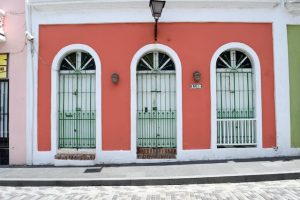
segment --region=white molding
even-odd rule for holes
[[[232,49],[239,50],[245,53],[249,58],[252,63],[254,69],[255,81],[255,92],[256,118],[257,132],[256,130],[257,136],[257,148],[262,148],[262,115],[261,92],[261,73],[260,62],[258,57],[254,50],[249,46],[245,44],[237,42],[231,42],[233,43],[228,43],[218,48],[216,52],[213,55],[210,65],[210,74],[211,96],[211,149],[217,149],[217,144],[216,140],[217,136],[217,129],[216,122],[217,124],[216,103],[216,65],[218,57],[225,51]]]
[[[136,71],[137,65],[140,59],[147,53],[153,51],[159,51],[168,55],[173,61],[175,65],[176,71],[176,101],[177,131],[177,159],[181,157],[183,141],[182,140],[182,71],[181,62],[177,54],[174,50],[167,46],[162,44],[148,44],[137,51],[132,60],[130,65],[131,69],[131,91],[131,147],[131,152],[133,157],[137,158],[136,151],[137,148],[136,143],[137,143],[136,116],[137,105],[136,98],[137,100],[136,91],[137,84],[136,81]]]
[[[292,13],[290,14],[300,15],[300,1],[298,0],[285,0],[285,6],[288,12]]]
[[[32,165],[52,165],[54,164],[54,160],[55,154],[54,154],[50,151],[41,151],[43,152],[34,151],[33,154],[33,160]]]
[[[29,0],[29,4],[38,10],[49,11],[57,11],[74,9],[76,10],[84,8],[84,9],[118,8],[145,8],[149,10],[149,1],[143,0]],[[166,9],[179,7],[184,8],[238,8],[251,8],[249,9],[258,8],[272,8],[278,6],[281,2],[281,0],[184,0],[168,0],[166,4]]]
[[[215,149],[193,150],[187,150],[183,151],[183,155],[181,156],[184,158],[180,161],[187,161],[208,160],[216,160],[235,159],[239,159],[262,158],[269,157],[290,156],[294,156],[299,155],[299,149],[297,150],[290,149],[285,151],[276,151],[276,149],[270,148],[263,149],[261,148],[224,148],[220,149]]]
[[[284,17],[284,13],[281,12],[276,14],[276,19],[273,24],[273,31],[274,61],[274,76],[275,98],[276,124],[276,138],[278,149],[283,151],[291,148],[291,135],[290,112],[290,93],[289,70],[288,51],[287,24]],[[300,21],[300,17],[298,23],[298,25]]]
[[[102,164],[104,163],[109,164],[113,163],[117,164],[124,163],[156,163],[167,162],[188,161],[211,160],[237,159],[270,157],[287,156],[298,156],[300,152],[300,148],[294,149],[291,148],[278,150],[270,148],[264,149],[255,148],[235,149],[230,148],[228,149],[216,149],[190,150],[186,150],[182,151],[180,158],[174,159],[136,159],[136,156],[133,156],[131,151],[102,151],[99,158],[95,160],[95,164]],[[54,155],[50,152],[40,152],[35,154],[34,165],[51,165],[55,164]]]
[[[174,8],[178,7],[187,8],[200,8],[198,9],[206,8],[218,8],[227,9],[232,8],[245,9],[266,8],[273,8],[281,4],[281,0],[186,0],[188,1],[180,0],[168,0],[166,4],[166,8]]]
[[[232,148],[227,148],[225,149],[211,149],[189,150],[185,150],[181,151],[179,158],[177,155],[177,159],[136,159],[136,155],[132,155],[132,151],[103,151],[101,154],[101,161],[96,161],[96,164],[109,163],[113,163],[117,164],[124,163],[154,163],[169,162],[188,161],[211,160],[239,159],[260,158],[268,157],[291,156],[295,156],[299,155],[300,148],[296,149],[278,149],[278,150],[271,148],[238,148],[240,149]]]
[[[148,8],[142,9],[137,8],[119,9],[110,8],[98,10],[100,9],[94,9],[82,11],[82,15],[78,15],[78,11],[74,10],[54,11],[39,11],[33,8],[33,17],[34,25],[59,24],[98,24],[121,23],[153,23],[153,19]],[[198,8],[186,8],[176,7],[178,8],[166,9],[160,19],[160,23],[171,22],[236,22],[243,23],[241,22],[252,23],[272,23],[274,20],[273,12],[276,10],[282,9],[277,7],[273,9],[227,9],[205,8],[201,9],[201,13]],[[295,20],[290,15],[286,15],[286,19]],[[179,16],[178,13],[182,13]],[[39,34],[37,33],[33,35]]]
[[[34,113],[34,107],[35,109],[34,102],[34,80],[35,76],[33,68],[33,53],[32,49],[34,44],[30,41],[27,46],[27,59],[26,66],[27,64],[26,77],[26,129],[26,164],[30,165],[33,164],[33,146],[35,145],[33,141]],[[32,32],[31,31],[31,8],[26,4],[25,12],[26,18],[26,31]]]
[[[95,161],[96,160],[63,160],[55,159],[54,162],[54,166],[94,166],[96,164]]]
[[[39,80],[38,73],[38,57],[37,53],[33,53],[33,49],[39,46],[34,42],[33,42],[32,46],[33,62],[31,67],[30,65],[32,72],[28,74],[30,74],[28,79],[32,79],[33,80],[29,83],[32,88],[28,88],[29,93],[27,94],[33,96],[28,98],[32,98],[32,101],[30,106],[32,106],[30,110],[31,110],[29,114],[33,121],[32,123],[32,127],[30,127],[29,126],[29,131],[32,131],[33,135],[32,140],[33,144],[32,151],[32,162],[35,163],[35,159],[41,155],[43,155],[47,153],[45,152],[39,152],[38,149],[38,78]],[[30,128],[32,128],[32,130],[30,130]],[[38,161],[36,162],[39,162],[39,158]],[[44,158],[44,156],[41,157]]]
[[[96,164],[111,163],[118,163],[116,164],[125,163],[136,163],[136,154],[131,151],[133,150],[125,151],[121,150],[119,151],[102,151],[100,155],[100,158],[96,160]]]
[[[51,151],[53,156],[57,153],[58,147],[57,142],[58,144],[58,97],[57,93],[58,89],[59,70],[60,64],[62,60],[68,53],[79,50],[89,53],[94,59],[96,67],[96,159],[98,159],[100,152],[102,148],[102,134],[101,101],[101,64],[100,59],[96,51],[90,47],[86,45],[82,44],[73,44],[65,47],[58,52],[55,57],[52,63],[51,78]]]

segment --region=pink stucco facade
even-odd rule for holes
[[[6,37],[6,42],[0,43],[0,53],[8,53],[9,55],[8,71],[9,85],[9,133],[10,137],[9,146],[9,163],[12,165],[26,164],[26,51],[25,28],[26,28],[25,21],[25,0],[0,0],[0,8],[6,12],[4,24],[4,29]]]

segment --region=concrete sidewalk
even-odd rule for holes
[[[153,164],[110,165],[101,165],[93,167],[54,167],[50,166],[28,167],[0,167],[0,186],[61,186],[116,185],[162,185],[171,184],[175,185],[180,184],[207,183],[238,182],[261,181],[291,179],[300,179],[300,157],[293,157],[291,158],[278,158],[254,160],[234,160],[222,161],[173,163]]]

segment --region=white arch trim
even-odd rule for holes
[[[51,154],[54,155],[57,153],[58,147],[58,103],[59,105],[58,98],[58,94],[57,92],[59,88],[59,73],[60,64],[63,58],[68,54],[75,51],[83,51],[90,54],[94,59],[96,67],[96,160],[99,160],[99,155],[102,148],[102,130],[101,107],[101,64],[100,59],[96,51],[87,45],[81,44],[73,44],[65,47],[60,50],[56,55],[52,63],[51,78]]]
[[[136,79],[136,70],[138,62],[146,53],[153,51],[159,51],[168,55],[173,61],[175,65],[176,71],[176,104],[177,108],[176,112],[177,116],[177,161],[181,157],[182,149],[182,91],[182,71],[181,62],[177,54],[174,50],[167,46],[162,44],[148,44],[137,51],[133,58],[131,62],[131,150],[132,158],[137,159],[136,150],[137,146],[137,142],[136,117],[137,102],[136,91],[137,86]],[[140,162],[154,162],[157,160],[154,159],[150,160],[144,160]],[[161,161],[163,160],[158,160]]]
[[[256,91],[255,92],[255,97],[257,128],[257,148],[262,148],[262,116],[261,93],[261,73],[260,62],[258,57],[254,50],[249,46],[245,44],[237,42],[231,42],[233,43],[228,43],[224,45],[217,49],[213,56],[211,60],[210,67],[210,75],[211,79],[210,83],[211,87],[211,149],[217,149],[217,129],[216,122],[217,118],[216,109],[216,65],[218,57],[225,51],[232,49],[239,50],[246,54],[249,58],[254,68],[255,86]]]

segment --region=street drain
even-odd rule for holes
[[[102,167],[100,168],[90,168],[85,170],[84,173],[100,173],[102,171]]]

